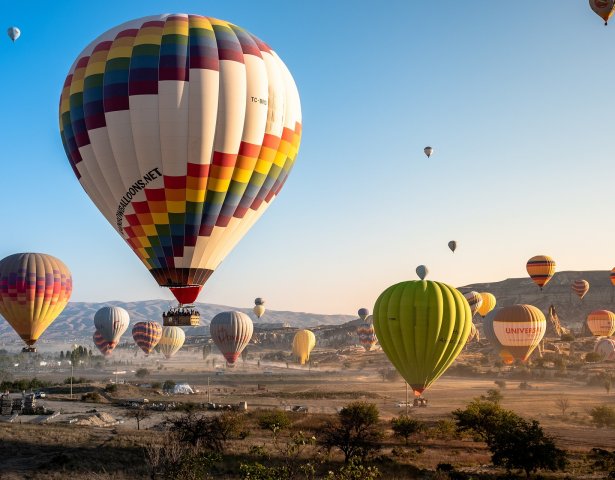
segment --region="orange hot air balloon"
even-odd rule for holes
[[[610,276],[611,283],[615,286],[615,269],[614,267],[611,271]]]
[[[72,277],[70,271],[62,261],[50,255],[35,253],[19,253],[6,257],[0,261],[0,313],[30,348],[24,349],[30,351],[36,351],[32,346],[40,336],[64,309],[72,292]]]
[[[546,320],[544,314],[537,308],[531,305],[515,305],[501,308],[495,316],[493,320],[493,328],[496,336],[502,346],[502,350],[505,350],[512,355],[514,359],[518,359],[525,362],[542,339],[546,331]]]
[[[587,325],[593,336],[611,336],[615,331],[615,315],[613,312],[606,310],[595,310],[590,313],[587,318]]]
[[[527,271],[531,279],[542,289],[551,279],[555,273],[556,263],[551,257],[544,255],[538,255],[529,259],[526,266]]]
[[[502,361],[505,365],[512,365],[514,362],[514,358],[509,352],[505,350],[501,350],[499,353],[499,356]]]
[[[583,298],[587,293],[590,287],[590,283],[583,279],[579,279],[574,281],[571,287],[573,292],[582,300]]]

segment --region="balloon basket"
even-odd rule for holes
[[[27,346],[29,347],[23,347],[22,349],[22,353],[36,353],[37,351],[36,347],[32,346]]]
[[[182,307],[172,309],[167,312],[163,313],[163,326],[200,326],[200,313],[194,309]]]

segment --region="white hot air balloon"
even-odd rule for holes
[[[14,42],[20,37],[21,33],[20,29],[18,27],[12,26],[7,29],[7,33],[10,39]]]
[[[182,347],[185,341],[185,333],[180,327],[172,326],[162,328],[162,335],[156,347],[164,356],[168,359],[175,355]]]
[[[95,327],[101,334],[103,339],[109,343],[111,347],[115,347],[123,334],[127,330],[129,323],[129,314],[125,309],[114,306],[105,306],[98,310],[94,316],[94,323]]]
[[[236,311],[228,311],[217,314],[212,320],[210,324],[210,335],[216,345],[230,365],[234,364],[243,350],[248,344],[252,337],[253,331],[253,323],[249,316],[244,313]]]
[[[427,157],[430,158],[431,155],[433,154],[434,150],[431,146],[428,146],[424,148],[424,152]]]

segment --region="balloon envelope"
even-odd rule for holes
[[[615,268],[613,268],[610,273],[610,278],[612,285],[614,285],[615,287]]]
[[[156,322],[136,322],[132,329],[132,335],[135,342],[143,352],[147,355],[151,353],[159,342],[162,336],[162,326]]]
[[[586,295],[590,287],[590,283],[583,279],[579,279],[574,281],[571,287],[573,292],[581,299]]]
[[[546,320],[544,314],[537,308],[531,305],[514,305],[500,309],[495,316],[493,320],[493,326],[495,334],[503,348],[515,358],[525,362],[542,339],[546,331]]]
[[[123,334],[127,329],[129,325],[129,314],[125,309],[114,306],[105,306],[98,310],[94,316],[94,323],[96,330],[100,332],[105,340],[115,347]]]
[[[370,314],[368,309],[366,308],[360,308],[358,311],[358,315],[361,320],[366,320],[366,319]]]
[[[605,26],[613,14],[615,9],[615,0],[589,0],[589,3],[592,10],[605,21]]]
[[[414,391],[420,394],[444,373],[464,347],[471,331],[472,315],[468,303],[458,290],[443,283],[431,281],[408,281],[391,286],[380,295],[374,307],[374,325],[377,337],[383,350],[391,362]]]
[[[255,300],[255,305],[263,305],[265,304],[265,300],[259,297],[258,296]]]
[[[486,292],[481,292],[480,295],[482,299],[482,302],[478,310],[479,315],[484,318],[485,316],[495,308],[496,304],[496,298],[493,294]]]
[[[608,338],[603,338],[598,341],[594,347],[594,352],[598,353],[602,358],[604,360],[611,361],[615,360],[615,340]]]
[[[615,332],[615,315],[613,312],[606,310],[595,310],[590,313],[587,318],[587,326],[593,336],[612,336]]]
[[[19,38],[21,34],[21,32],[19,28],[14,26],[12,26],[7,29],[7,33],[9,37],[13,42]]]
[[[64,309],[72,292],[72,275],[64,263],[51,255],[36,253],[18,253],[4,258],[0,262],[0,313],[24,341],[29,346],[33,345],[40,336]]]
[[[454,253],[457,247],[457,242],[453,240],[451,241],[449,241],[448,244],[449,249]]]
[[[420,266],[416,267],[416,273],[421,280],[424,280],[428,274],[429,273],[428,268],[424,265],[418,265]]]
[[[266,310],[263,304],[257,304],[253,307],[253,311],[256,316],[260,319],[265,312]]]
[[[70,69],[61,94],[59,114],[62,141],[72,169],[92,201],[139,258],[161,287],[169,287],[180,303],[192,303],[211,274],[279,194],[295,161],[301,137],[301,109],[297,88],[286,66],[269,46],[242,28],[222,20],[197,15],[165,14],[129,21],[102,34],[83,50]]]
[[[428,146],[424,148],[424,152],[427,157],[430,158],[431,155],[433,154],[434,150],[431,146]]]
[[[162,327],[162,334],[157,346],[158,350],[168,359],[175,355],[182,347],[185,341],[185,332],[180,327],[172,326]]]
[[[526,266],[527,271],[531,279],[541,288],[549,282],[554,275],[556,266],[555,262],[551,257],[544,255],[538,255],[529,259]]]
[[[110,342],[106,341],[102,333],[96,330],[93,336],[93,341],[98,350],[105,356],[109,356],[115,347],[117,345],[112,345]]]
[[[293,338],[292,347],[292,352],[295,357],[297,357],[299,363],[303,365],[309,360],[310,354],[314,347],[315,347],[316,341],[314,333],[309,330],[304,329],[298,331]]]
[[[464,298],[467,300],[470,307],[472,316],[477,312],[482,305],[482,297],[480,293],[473,291],[464,294]]]
[[[235,311],[228,311],[217,314],[212,320],[210,324],[210,335],[214,342],[229,364],[234,364],[243,350],[251,340],[253,332],[253,323],[249,316],[241,312]]]
[[[373,324],[373,316],[369,315],[365,320],[365,322],[361,324],[357,327],[357,332],[359,339],[360,344],[363,346],[366,351],[370,351],[377,342],[377,338],[375,332]]]

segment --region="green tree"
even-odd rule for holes
[[[480,398],[482,400],[491,402],[497,404],[499,404],[504,397],[503,395],[499,389],[488,389],[486,395],[481,395]]]
[[[597,406],[591,409],[589,413],[592,418],[592,422],[599,427],[615,427],[615,408],[608,405],[600,405],[602,406]]]
[[[366,458],[372,453],[380,449],[380,440],[383,436],[383,430],[379,423],[379,412],[375,404],[357,401],[349,404],[340,410],[337,420],[326,424],[323,430],[323,444],[328,449],[337,448],[342,451],[346,464],[352,457]]]
[[[136,377],[141,379],[144,378],[150,374],[150,370],[146,368],[140,368],[136,370],[135,375]]]
[[[277,410],[272,410],[264,413],[259,416],[258,421],[259,427],[262,429],[271,431],[274,437],[274,440],[277,439],[277,436],[280,431],[288,428],[292,423],[290,418],[285,412]]]
[[[411,435],[418,433],[424,430],[424,426],[423,422],[406,415],[402,415],[391,420],[391,426],[393,431],[395,435],[405,440],[405,444],[408,445],[408,440]]]
[[[244,418],[239,414],[232,412],[227,412],[213,416],[197,415],[194,411],[190,411],[180,417],[170,420],[171,426],[171,431],[175,433],[179,441],[183,443],[188,443],[196,447],[212,451],[220,454],[224,453],[227,442],[234,438],[240,438],[240,431]]]

